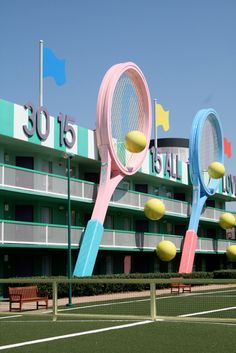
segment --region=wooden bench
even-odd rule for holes
[[[48,296],[46,292],[44,296],[40,296],[39,293],[37,285],[31,285],[33,286],[17,287],[10,287],[8,288],[9,294],[9,310],[12,311],[13,309],[22,311],[22,304],[26,302],[36,302],[37,304],[36,308],[38,309],[40,305],[41,306],[45,306],[47,310],[48,308]],[[11,307],[13,303],[19,304],[19,307],[15,308]],[[46,304],[40,304],[38,303],[42,301],[46,302],[44,303]]]
[[[183,284],[184,279],[181,277],[177,277],[175,278],[171,278],[171,282],[172,281],[170,285],[171,291],[171,293],[175,293],[180,294],[182,289],[182,293],[187,292],[191,292],[191,284]]]

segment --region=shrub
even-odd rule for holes
[[[232,270],[228,269],[230,270],[222,270],[214,271],[213,274],[215,279],[236,279],[236,270]]]

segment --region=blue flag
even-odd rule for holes
[[[64,84],[66,80],[65,75],[65,60],[58,59],[52,51],[48,48],[44,48],[43,51],[43,77],[53,77],[55,80],[57,85],[62,85]]]

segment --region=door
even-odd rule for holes
[[[16,223],[15,226],[15,237],[16,241],[23,242],[32,242],[34,238],[34,228],[35,227],[30,224],[24,224]],[[34,210],[32,205],[15,205],[15,219],[16,221],[25,222],[33,222],[34,220]]]
[[[34,173],[29,171],[17,170],[16,171],[16,186],[28,188],[33,189],[34,185]],[[33,157],[17,156],[16,157],[16,166],[33,170],[34,168],[34,159]]]
[[[51,224],[52,222],[52,209],[48,207],[42,207],[41,210],[41,221],[42,223]]]

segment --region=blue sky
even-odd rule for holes
[[[72,115],[80,126],[95,129],[97,95],[102,78],[108,68],[114,64],[126,61],[133,61],[141,68],[148,82],[152,99],[157,98],[166,110],[170,110],[170,130],[166,132],[159,128],[159,137],[183,137],[188,138],[193,118],[199,109],[212,107],[217,111],[221,119],[225,135],[232,143],[233,155],[231,159],[225,158],[228,173],[236,174],[235,160],[236,156],[236,139],[235,135],[236,117],[236,44],[235,40],[236,28],[236,0],[78,0],[0,0],[0,26],[1,40],[0,63],[0,98],[22,105],[29,100],[38,105],[39,45],[39,40],[43,38],[45,46],[52,49],[59,58],[66,60],[66,84],[58,87],[52,78],[44,78],[44,105],[52,115],[56,116],[60,112]]]

